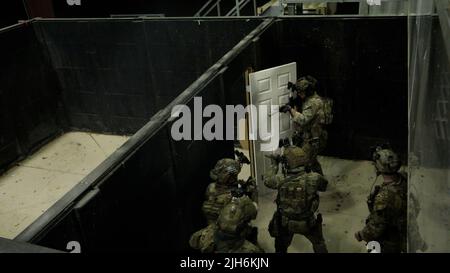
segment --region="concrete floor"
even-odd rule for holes
[[[79,182],[90,172],[125,142],[129,138],[125,136],[104,135],[80,132],[71,132],[63,135],[54,140],[0,176],[0,237],[11,239],[15,237]]]
[[[320,204],[318,212],[322,213],[324,221],[323,224],[323,232],[325,237],[329,252],[342,253],[359,253],[366,252],[365,244],[354,240],[354,233],[363,228],[365,220],[368,215],[368,211],[366,201],[368,195],[375,180],[375,172],[372,163],[368,161],[356,161],[346,160],[328,157],[318,157],[325,175],[329,182],[327,191],[324,193],[320,193]],[[276,191],[270,191],[268,194],[259,196],[259,207],[257,219],[252,223],[259,228],[258,238],[260,245],[267,252],[274,252],[274,240],[269,234],[268,229],[268,225],[276,208],[274,201],[276,197]],[[302,236],[296,234],[288,251],[294,253],[313,253],[311,244]],[[250,173],[249,165],[245,165],[240,175],[241,179],[246,179]],[[381,182],[381,178],[378,179],[377,184]],[[245,154],[249,151],[243,151]]]
[[[91,171],[125,142],[129,137],[85,133],[81,132],[72,132],[61,136],[43,147],[35,153],[12,168],[0,177],[0,237],[13,239]],[[366,200],[375,179],[375,173],[371,161],[353,161],[327,157],[319,157],[326,177],[329,181],[328,191],[320,194],[321,198],[319,210],[324,217],[323,232],[330,252],[366,252],[364,244],[354,240],[354,233],[362,228],[368,213]],[[450,183],[437,183],[440,181],[447,182],[449,175],[448,170],[432,170],[418,169],[413,171],[413,181],[422,204],[422,211],[417,220],[423,237],[428,244],[430,252],[444,252],[450,250],[450,212],[450,202],[449,197]],[[259,214],[253,224],[259,228],[259,244],[268,252],[274,252],[274,242],[267,229],[275,208],[276,191],[268,191],[267,195],[259,195]],[[300,235],[296,235],[288,252],[312,252],[311,244]],[[239,178],[246,180],[250,173],[249,165],[244,165]],[[249,151],[243,150],[247,155]]]
[[[421,211],[417,219],[419,230],[424,240],[428,246],[427,252],[432,252],[436,253],[445,252],[450,252],[450,171],[446,169],[416,168],[411,170],[410,185],[410,191],[414,193],[417,197],[421,207]]]

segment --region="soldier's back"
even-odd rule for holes
[[[374,205],[373,209],[375,213],[383,216],[387,224],[387,226],[380,239],[385,248],[384,252],[406,252],[407,228],[407,185],[406,180],[402,178],[400,181],[383,185],[381,187],[378,193],[375,197]]]
[[[304,111],[307,109],[311,109],[313,113],[314,113],[317,115],[323,114],[323,110],[324,104],[323,100],[318,94],[314,94],[306,100],[304,104],[302,106],[302,111]]]
[[[214,222],[217,218],[220,212],[223,208],[225,206],[230,202],[232,198],[231,194],[231,190],[229,187],[215,183],[211,183],[208,187],[206,191],[206,197],[204,202],[202,206],[202,210],[209,223]]]
[[[288,177],[284,183],[282,183],[279,189],[277,202],[279,210],[288,217],[294,219],[303,218],[307,216],[310,216],[317,210],[319,202],[317,192],[324,187],[326,188],[326,185],[322,185],[326,180],[319,174],[312,172],[308,173],[304,173],[297,176]]]
[[[374,207],[375,211],[383,210],[387,210],[387,216],[392,218],[401,217],[406,217],[407,201],[407,184],[405,179],[401,178],[398,182],[395,182],[387,184],[383,184],[375,198]]]

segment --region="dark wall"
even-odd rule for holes
[[[359,3],[357,2],[353,2],[355,3],[337,3],[336,13],[334,14],[338,15],[355,14],[359,14]]]
[[[252,42],[245,50],[234,58],[233,61],[229,63],[226,71],[220,76],[223,78],[224,86],[226,93],[227,104],[231,105],[235,105],[239,104],[246,105],[246,87],[245,72],[249,69],[253,69],[253,71],[257,71],[261,67],[263,62],[260,49],[257,43]]]
[[[406,30],[406,21],[398,18],[405,29],[395,27],[396,21],[383,22],[378,19],[350,20],[287,20],[271,26],[258,40],[248,46],[227,65],[228,69],[213,79],[198,95],[202,97],[204,104],[244,103],[244,70],[251,65],[257,70],[293,61],[299,64],[299,74],[313,74],[322,82],[321,93],[331,97],[336,101],[335,123],[330,127],[330,140],[327,154],[351,158],[363,158],[367,142],[372,144],[375,140],[396,139],[403,145],[402,130],[396,127],[403,120],[402,108],[407,98],[402,99],[404,85],[394,76],[402,77],[402,57],[407,51],[402,46],[401,34]],[[170,137],[171,121],[155,131],[149,132],[144,128],[106,161],[122,158],[113,168],[101,173],[90,190],[78,196],[75,203],[33,241],[40,245],[64,250],[69,240],[80,240],[85,252],[129,250],[162,251],[166,252],[187,251],[189,235],[205,224],[200,208],[206,186],[209,182],[209,171],[219,158],[232,156],[233,142],[217,141],[175,141]],[[64,92],[64,101],[72,126],[77,115],[86,117],[78,119],[78,125],[94,126],[97,119],[97,129],[112,125],[121,130],[137,129],[157,110],[149,109],[147,105],[165,105],[191,82],[224,52],[212,50],[212,45],[231,40],[225,33],[234,31],[242,22],[222,22],[224,29],[208,36],[208,40],[197,32],[180,42],[179,38],[198,22],[189,22],[183,25],[158,21],[143,21],[107,24],[103,22],[68,22],[57,25],[43,26],[51,22],[38,21],[35,26],[46,43]],[[132,147],[126,146],[138,138],[144,139],[141,144]],[[189,75],[175,80],[185,69],[192,69]],[[146,43],[142,44],[136,39],[140,35],[145,35]],[[205,53],[193,51],[204,44]],[[383,28],[393,30],[382,35],[378,32]],[[185,81],[185,86],[174,86],[178,80]],[[167,66],[181,59],[180,66]],[[201,23],[208,30],[213,25]],[[159,37],[148,42],[148,37]],[[121,120],[124,115],[129,123]],[[152,57],[156,51],[159,58]],[[192,99],[187,104],[192,108]]]
[[[233,143],[226,141],[174,141],[170,134],[172,123],[169,122],[146,141],[103,179],[89,193],[83,194],[74,207],[65,214],[57,218],[58,222],[33,241],[36,244],[64,250],[68,241],[78,240],[84,252],[140,251],[159,252],[189,251],[188,241],[191,234],[206,224],[201,214],[201,206],[205,190],[210,181],[208,172],[220,158],[233,156]],[[223,89],[220,88],[219,78],[198,94],[203,98],[203,103],[224,105]],[[126,152],[126,147],[122,147],[119,153]],[[192,100],[188,105],[193,113]]]
[[[60,133],[65,122],[60,102],[60,90],[57,84],[56,75],[52,71],[50,63],[46,57],[30,25],[24,25],[0,33],[0,60],[1,64],[0,71],[0,170],[19,158],[27,154],[40,144],[56,134]]]
[[[219,158],[233,157],[233,141],[193,141],[189,140],[175,141],[170,134],[173,120],[164,121],[165,113],[171,113],[168,108],[156,115],[123,146],[98,167],[95,171],[85,178],[86,182],[79,184],[60,201],[64,208],[70,207],[61,214],[52,215],[54,208],[50,209],[43,218],[51,217],[52,222],[43,229],[38,224],[31,227],[32,241],[37,244],[63,250],[69,240],[78,240],[81,244],[84,252],[111,251],[139,251],[162,252],[189,251],[188,241],[191,234],[204,226],[206,222],[201,213],[201,207],[206,187],[210,183],[209,172]],[[201,80],[196,81],[177,98],[177,103],[185,100],[193,115],[193,99],[186,96],[186,92],[198,92],[197,96],[202,98],[203,105],[216,104],[224,107],[232,94],[227,93],[225,80],[230,80],[234,78],[216,74],[219,69],[216,65],[203,75]],[[221,65],[229,65],[232,71],[243,64],[242,55],[249,53],[244,49],[236,60],[241,60],[236,66],[231,53],[221,60]],[[30,239],[26,232],[19,236],[18,240]],[[85,190],[84,185],[91,185],[86,181],[92,181],[92,186]],[[246,46],[241,44],[239,51]],[[98,177],[94,182],[91,177]],[[39,233],[35,234],[37,226]]]
[[[72,128],[100,132],[120,133],[131,134],[138,130],[154,114],[169,103],[177,95],[262,21],[258,20],[247,21],[242,20],[209,20],[199,21],[177,20],[158,20],[78,21],[38,21],[33,24],[40,35],[41,40],[47,47],[63,89],[63,97]]]
[[[330,97],[334,100],[334,122],[328,128],[329,136],[328,147],[323,154],[352,159],[366,159],[369,155],[369,147],[380,142],[390,142],[394,148],[406,158],[408,131],[407,97],[408,93],[407,70],[407,24],[406,17],[397,17],[393,18],[309,18],[287,19],[278,22],[261,36],[260,43],[263,63],[261,69],[296,61],[298,70],[297,75],[312,75],[319,80],[319,94]]]
[[[0,28],[1,28],[12,25],[17,24],[19,20],[27,20],[29,19],[26,12],[23,2],[24,1],[12,0],[4,0],[3,2],[2,0],[2,5],[0,11]]]

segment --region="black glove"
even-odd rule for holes
[[[250,160],[244,155],[244,153],[237,150],[235,150],[235,154],[238,159],[238,161],[242,164],[250,164]]]
[[[279,112],[284,113],[290,112],[289,111],[293,108],[288,104],[285,105],[280,107]]]
[[[297,87],[295,83],[289,82],[288,83],[287,87],[289,90],[296,91],[297,91]]]

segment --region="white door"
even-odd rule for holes
[[[289,81],[296,82],[296,63],[294,62],[285,65],[279,66],[249,74],[251,104],[257,106],[266,104],[269,110],[266,116],[260,116],[261,112],[254,113],[251,110],[251,120],[258,125],[260,125],[259,119],[265,119],[268,123],[268,131],[271,132],[272,128],[271,119],[271,115],[278,114],[278,105],[283,105],[287,103],[289,99],[290,92],[287,87]],[[271,140],[262,140],[258,134],[257,140],[252,141],[253,148],[253,152],[255,176],[260,194],[265,194],[267,189],[262,182],[262,175],[265,173],[266,167],[270,166],[270,159],[264,156],[266,154],[271,154],[271,151],[262,151],[261,145]],[[286,138],[291,136],[292,128],[289,114],[279,113],[279,139]],[[276,106],[275,113],[270,110],[272,105]],[[254,126],[251,122],[250,127]]]

